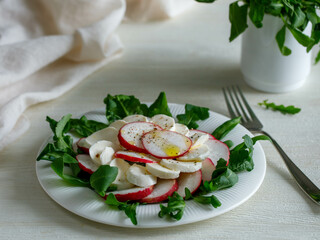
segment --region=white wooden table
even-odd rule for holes
[[[73,214],[58,205],[43,191],[38,182],[35,171],[35,161],[39,148],[50,131],[45,119],[47,115],[57,119],[66,113],[78,114],[98,108],[103,107],[103,98],[108,94],[132,94],[144,101],[152,101],[161,91],[165,91],[170,102],[187,103],[204,106],[228,116],[221,89],[223,85],[240,84],[254,110],[263,121],[265,128],[283,147],[295,163],[320,187],[320,120],[320,65],[314,66],[307,82],[302,88],[294,92],[283,94],[269,94],[255,91],[244,84],[239,68],[240,56],[240,38],[229,44],[228,1],[218,1],[213,5],[196,4],[191,10],[172,20],[149,23],[123,23],[118,32],[125,46],[125,51],[122,57],[101,69],[65,95],[58,99],[32,107],[24,113],[31,121],[31,129],[18,140],[0,152],[0,239],[188,239],[320,239],[320,207],[306,198],[287,170],[281,158],[273,146],[266,142],[262,143],[267,159],[267,171],[263,184],[254,196],[237,208],[223,215],[197,223],[167,229],[128,229],[96,223]],[[289,116],[263,109],[256,104],[266,99],[287,105],[293,104],[303,109],[298,115]]]

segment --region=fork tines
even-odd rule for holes
[[[229,112],[232,118],[234,118],[240,116],[242,117],[242,122],[247,121],[256,120],[257,118],[247,101],[244,96],[239,86],[230,86],[232,87],[227,87],[223,88],[223,92],[228,109]]]

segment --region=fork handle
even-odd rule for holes
[[[276,141],[275,139],[270,136],[271,135],[264,131],[259,131],[259,132],[268,136],[272,141],[272,142],[282,157],[289,171],[292,175],[296,181],[297,183],[306,194],[316,203],[320,205],[320,190],[292,161]]]

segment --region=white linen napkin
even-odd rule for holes
[[[68,91],[96,70],[116,58],[120,56],[123,47],[115,31],[125,16],[129,19],[138,21],[158,20],[176,16],[192,5],[193,0],[71,0],[0,0],[0,150],[23,134],[28,128],[30,124],[27,118],[23,116],[23,112],[32,105],[57,98]]]

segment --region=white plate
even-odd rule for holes
[[[265,175],[266,167],[266,162],[264,153],[260,144],[256,142],[253,158],[255,166],[251,172],[244,172],[239,174],[239,180],[237,184],[231,188],[219,191],[214,193],[222,203],[220,207],[215,209],[211,206],[199,204],[193,201],[187,201],[184,214],[181,220],[177,221],[166,218],[159,218],[158,213],[160,209],[159,204],[142,205],[137,207],[137,214],[138,226],[133,225],[123,212],[111,208],[103,202],[105,201],[91,190],[83,187],[76,187],[69,185],[54,173],[50,166],[50,162],[41,160],[36,163],[36,171],[38,179],[45,192],[56,202],[66,209],[82,217],[101,223],[123,227],[146,228],[156,228],[174,226],[196,222],[217,216],[227,212],[242,204],[252,196],[258,189],[262,183]],[[199,129],[210,133],[218,126],[229,119],[222,115],[210,111],[210,116],[207,120],[200,122]],[[253,136],[248,130],[241,126],[237,126],[224,140],[230,139],[236,144],[242,142],[242,137],[246,134]],[[106,122],[104,109],[85,114],[89,119]],[[172,114],[175,116],[180,113],[184,113],[184,106],[177,104],[169,104]],[[48,143],[45,141],[41,149]]]

